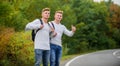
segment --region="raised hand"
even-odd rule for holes
[[[76,31],[76,27],[72,25],[71,24],[71,28],[72,32],[75,32]]]

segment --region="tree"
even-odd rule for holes
[[[75,12],[77,20],[77,30],[75,35],[72,39],[66,40],[65,44],[69,44],[68,45],[70,49],[70,51],[75,50],[72,52],[82,52],[84,50],[100,49],[111,48],[109,41],[111,40],[111,42],[112,44],[112,42],[111,38],[108,38],[107,32],[108,34],[109,30],[109,27],[108,27],[106,18],[108,17],[108,12],[106,4],[104,2],[98,3],[94,2],[91,0],[75,0],[74,2],[73,0],[72,7],[72,8]],[[102,36],[102,39],[104,36],[107,40],[108,41],[103,40],[100,40]],[[79,25],[83,23],[85,25],[81,27]],[[109,47],[104,47],[107,45],[105,44],[106,42]],[[81,49],[81,47],[84,47],[84,48],[85,49]],[[113,41],[114,44],[112,45],[115,45],[115,42]],[[104,42],[102,43],[101,41],[102,41]],[[107,39],[111,39],[110,40],[109,40]],[[68,42],[71,41],[73,42]],[[83,46],[87,46],[85,47]]]
[[[10,17],[12,10],[12,9],[9,3],[5,2],[0,2],[0,25],[2,26],[8,24],[6,23],[10,20],[9,16]]]
[[[113,28],[118,28],[119,30],[120,26],[120,7],[117,5],[113,3],[111,3],[109,7],[110,7],[109,12],[110,10],[110,14],[108,18],[108,21]]]

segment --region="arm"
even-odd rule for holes
[[[27,24],[25,28],[25,30],[30,30],[42,28],[41,27],[40,25],[41,25],[39,21],[39,19],[38,19],[34,20],[34,21]]]
[[[71,37],[71,35],[72,37],[75,31],[76,31],[76,27],[75,26],[71,26],[71,31],[69,31],[64,25],[64,34]]]

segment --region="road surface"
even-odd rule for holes
[[[116,49],[112,50],[107,50],[95,52],[89,54],[81,55],[72,59],[65,64],[65,66],[120,66],[120,57],[118,57],[115,55],[119,52],[117,51],[120,51],[120,49]]]

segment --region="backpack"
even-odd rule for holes
[[[32,34],[31,32],[32,38],[33,43],[34,42],[36,34],[40,29],[40,28],[36,30],[32,30]],[[41,24],[42,26],[43,24],[43,23],[41,19],[39,19]]]
[[[34,42],[36,34],[40,29],[40,28],[36,30],[32,30],[32,34],[31,32],[32,38],[33,43]],[[42,26],[43,24],[43,23],[41,19],[39,19],[41,24]],[[51,22],[52,25],[55,30],[55,27],[53,23]],[[51,27],[49,23],[47,24]],[[51,32],[50,33],[51,35]],[[51,38],[50,37],[50,39],[51,39]]]

